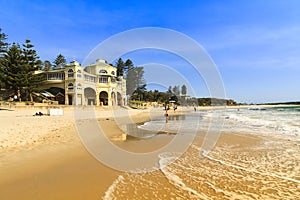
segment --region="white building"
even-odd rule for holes
[[[42,71],[46,80],[42,87],[46,90],[55,95],[60,104],[73,105],[90,105],[103,106],[126,105],[126,80],[122,77],[117,77],[117,69],[113,66],[109,65],[104,59],[99,59],[94,63],[85,67],[81,66],[77,61],[74,61],[60,69],[56,69],[47,71]]]

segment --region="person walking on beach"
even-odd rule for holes
[[[170,108],[167,104],[165,107],[165,113],[166,123],[168,123],[168,118],[169,120],[168,115],[168,110],[170,110]]]

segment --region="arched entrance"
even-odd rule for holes
[[[117,105],[120,106],[122,105],[122,96],[118,91],[117,93]]]
[[[100,100],[100,105],[102,105],[107,106],[108,104],[108,93],[104,91],[100,92],[99,98]]]
[[[95,105],[96,103],[96,93],[94,89],[90,88],[85,88],[84,91],[85,105]]]

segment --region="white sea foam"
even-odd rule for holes
[[[176,187],[182,190],[189,192],[189,194],[195,195],[196,197],[204,199],[208,199],[208,196],[199,193],[195,190],[187,186],[186,185],[181,178],[173,173],[172,172],[172,168],[168,168],[168,165],[173,162],[178,158],[175,156],[170,155],[169,157],[165,154],[158,157],[160,158],[159,163],[160,169],[161,171],[171,184],[172,184]]]
[[[118,177],[108,189],[105,193],[104,197],[102,198],[105,200],[110,200],[114,199],[114,195],[113,194],[117,187],[119,183],[121,183],[124,179],[125,178],[122,175],[118,176]]]
[[[230,131],[254,133],[275,134],[290,136],[300,136],[300,113],[297,109],[299,108],[291,109],[283,109],[281,108],[277,109],[271,109],[264,110],[256,110],[240,109],[238,112],[236,109],[228,110],[224,113],[225,112],[219,113],[223,116],[219,116],[226,119],[225,125],[223,128],[224,131],[228,130]],[[139,126],[140,129],[155,131],[166,131],[179,132],[177,131],[191,132],[197,130],[203,130],[214,124],[210,124],[211,120],[214,115],[213,113],[218,111],[202,111],[196,114],[187,115],[187,116],[175,119],[170,119],[168,124],[165,123],[165,119],[163,117],[153,121],[147,122],[144,124]]]
[[[161,120],[162,121],[156,121],[146,122],[142,125],[139,125],[138,128],[141,129],[145,130],[158,132],[160,131],[164,131],[165,127],[165,122]]]
[[[207,154],[201,154],[205,157],[211,160],[219,163],[223,165],[241,170],[258,174],[266,176],[269,176],[282,179],[285,180],[297,183],[300,183],[300,180],[298,180],[288,177],[282,176],[272,173],[258,171],[256,170],[243,167],[228,163],[222,160],[218,159],[212,157]]]
[[[207,191],[211,189],[217,193],[225,195],[227,199],[237,198],[242,199],[265,198],[274,198],[274,195],[294,197],[297,193],[297,185],[300,184],[299,175],[299,154],[297,150],[300,131],[300,111],[272,110],[253,110],[240,109],[240,111],[232,110],[227,111],[226,116],[221,116],[226,119],[226,124],[223,130],[241,133],[243,132],[257,134],[269,134],[282,136],[286,136],[291,140],[270,140],[270,144],[266,144],[258,147],[254,147],[253,151],[258,150],[259,155],[252,155],[245,151],[234,152],[234,147],[229,146],[217,147],[215,152],[207,152],[199,147],[202,143],[192,145],[193,150],[184,159],[175,153],[164,153],[159,156],[159,169],[164,177],[168,180],[172,188],[166,185],[162,186],[159,182],[150,182],[144,181],[140,187],[150,187],[146,185],[149,184],[153,188],[166,187],[169,192],[184,198],[211,199],[210,195]],[[201,118],[195,116],[177,119],[171,119],[167,125],[163,117],[139,126],[140,129],[156,131],[183,131],[185,132],[194,131],[199,124],[202,129],[208,126],[213,113],[209,112],[200,112]],[[217,183],[218,177],[222,177],[224,173],[228,175],[223,179],[230,184],[235,183],[241,176],[246,175],[242,180],[249,180],[249,184],[244,186],[255,189],[256,185],[255,180],[259,183],[268,185],[261,190],[272,190],[274,180],[281,180],[281,188],[277,194],[256,192],[250,192],[246,189],[238,192],[229,190]],[[124,184],[133,184],[140,183],[142,179],[140,175],[136,174],[133,178],[124,180],[123,176],[119,176],[105,194],[104,199],[115,199],[118,194],[117,187],[125,190]],[[199,164],[199,156],[198,152],[200,152],[200,156],[206,158],[203,163]],[[283,150],[290,144],[292,145],[287,151]],[[212,165],[218,166],[222,169],[211,168]],[[173,185],[177,190],[172,191]],[[147,195],[154,198],[152,193]],[[200,187],[198,183],[202,184]]]
[[[241,109],[240,111],[230,110],[228,112],[227,126],[224,127],[233,130],[239,131],[243,131],[259,133],[276,134],[289,136],[300,136],[300,121],[298,120],[300,117],[300,112],[295,109],[293,111],[285,109],[269,109],[261,111],[259,110],[253,110]]]

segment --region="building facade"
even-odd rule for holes
[[[85,105],[108,106],[113,106],[117,105],[121,106],[126,105],[126,80],[122,77],[117,77],[117,69],[113,66],[109,65],[104,59],[99,59],[94,63],[85,67],[81,66],[76,60],[70,63],[61,68],[47,71],[42,71],[45,81],[42,87],[55,96],[56,100],[61,104],[72,105]]]

